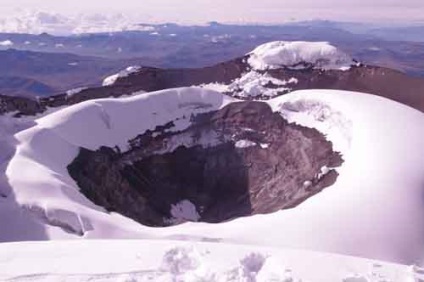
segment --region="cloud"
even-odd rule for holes
[[[250,22],[273,23],[284,22],[288,20],[299,20],[318,19],[366,21],[391,21],[396,20],[411,21],[424,20],[424,0],[346,0],[342,1],[338,0],[213,0],[127,0],[113,1],[101,0],[79,1],[77,6],[71,1],[45,0],[41,1],[25,0],[0,0],[0,12],[18,8],[26,8],[67,14],[78,13],[115,13],[119,12],[132,16],[142,22],[166,22],[195,23],[215,20],[225,22]]]

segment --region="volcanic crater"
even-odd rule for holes
[[[271,213],[283,209],[292,208],[331,185],[337,180],[338,174],[335,168],[341,165],[343,161],[341,155],[333,150],[332,143],[326,140],[325,136],[316,130],[287,122],[278,112],[273,112],[270,106],[264,102],[246,101],[232,103],[219,110],[190,116],[191,125],[184,130],[175,132],[170,130],[175,126],[173,121],[142,133],[128,142],[129,149],[123,152],[117,147],[101,147],[96,151],[80,148],[79,154],[68,167],[69,174],[77,183],[84,195],[93,202],[111,212],[116,212],[133,219],[144,225],[155,227],[161,227],[174,225],[189,221],[217,223],[255,214]]]

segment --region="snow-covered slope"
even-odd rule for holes
[[[5,244],[0,250],[0,280],[15,281],[86,281],[105,282],[178,281],[239,282],[243,281],[276,282],[311,281],[316,282],[357,282],[384,281],[411,282],[420,277],[418,268],[337,255],[304,251],[206,242],[191,242],[138,240],[92,241],[35,243]]]
[[[309,42],[297,41],[293,42],[275,41],[258,46],[256,49],[249,53],[248,63],[256,70],[263,70],[277,68],[284,66],[295,69],[311,66],[316,68],[329,69],[348,69],[354,62],[349,56],[327,42]]]
[[[294,209],[281,211],[272,214],[247,217],[220,224],[188,223],[165,229],[148,228],[114,213],[110,214],[95,206],[79,193],[77,186],[65,168],[77,155],[79,146],[94,150],[103,145],[111,147],[117,146],[125,150],[129,139],[147,130],[171,121],[175,122],[174,130],[188,127],[191,113],[206,112],[220,108],[236,100],[216,92],[194,88],[182,88],[118,99],[106,99],[84,102],[57,112],[36,121],[37,125],[16,135],[18,144],[16,153],[8,165],[6,174],[13,192],[10,197],[2,200],[6,202],[13,200],[17,206],[23,207],[23,214],[32,216],[33,225],[15,224],[5,231],[0,232],[0,239],[11,241],[16,233],[26,233],[29,240],[36,225],[44,235],[34,235],[33,239],[94,238],[146,238],[206,241],[266,246],[276,248],[297,248],[359,256],[401,263],[421,263],[424,245],[424,208],[422,197],[424,178],[424,157],[419,153],[424,145],[424,134],[422,127],[424,117],[422,113],[395,102],[371,95],[350,92],[321,90],[298,91],[267,101],[275,111],[279,112],[290,121],[316,128],[327,135],[334,144],[336,149],[342,152],[345,162],[339,170],[340,175],[335,184]],[[0,226],[6,226],[10,220],[6,209],[0,216]]]

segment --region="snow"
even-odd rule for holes
[[[203,87],[202,88],[211,90],[223,93],[227,92],[229,89],[228,85],[226,85],[221,83],[213,82],[215,83],[211,83],[199,85],[199,87]]]
[[[212,36],[210,39],[211,42],[214,43],[220,43],[228,41],[228,39],[232,38],[232,36],[228,34],[222,34],[224,35]]]
[[[313,182],[308,180],[304,182],[303,185],[305,188],[311,187],[313,183],[311,183]]]
[[[309,63],[313,64],[314,68],[329,69],[345,69],[353,65],[353,61],[350,57],[327,42],[310,42],[296,41],[292,42],[278,41],[262,44],[247,55],[249,55],[248,62],[254,70],[262,70],[279,68],[283,66],[291,68],[303,68],[304,66],[298,64]]]
[[[86,87],[81,87],[77,88],[71,89],[67,91],[66,90],[66,94],[69,98],[70,97],[74,95],[77,94],[86,89],[88,88]]]
[[[14,113],[8,113],[0,116],[0,194],[7,194],[7,191],[5,191],[6,181],[4,178],[4,172],[6,168],[8,162],[14,154],[15,149],[16,141],[13,135],[23,130],[35,125],[34,118],[23,117],[19,119],[13,117]]]
[[[10,40],[6,40],[4,41],[0,41],[0,46],[3,47],[9,47],[14,45],[14,43]]]
[[[180,88],[124,98],[87,101],[64,109],[37,120],[34,126],[15,135],[13,139],[12,158],[7,164],[6,175],[13,197],[0,198],[0,225],[10,227],[0,232],[0,240],[7,241],[23,237],[27,240],[90,239],[149,239],[149,250],[155,245],[154,252],[139,250],[137,254],[148,254],[152,263],[161,261],[164,253],[164,240],[190,241],[182,244],[206,244],[205,241],[218,243],[208,250],[219,259],[213,260],[212,264],[200,263],[204,267],[177,274],[187,281],[207,269],[218,275],[228,275],[238,281],[283,275],[268,260],[268,255],[278,252],[277,258],[296,257],[297,264],[291,261],[279,264],[289,266],[294,282],[300,278],[310,281],[342,281],[358,275],[374,282],[371,274],[365,270],[369,265],[357,268],[338,256],[324,254],[334,253],[408,264],[423,264],[424,206],[422,202],[422,191],[424,180],[424,157],[419,153],[424,146],[423,113],[389,100],[373,95],[342,91],[320,90],[296,91],[267,101],[271,107],[290,121],[321,130],[343,155],[344,163],[338,170],[339,176],[335,184],[304,202],[296,208],[265,215],[246,217],[218,224],[191,222],[168,228],[149,228],[115,213],[107,213],[100,207],[94,205],[79,193],[77,186],[65,168],[77,156],[79,146],[94,150],[102,146],[128,148],[127,141],[141,133],[174,120],[176,125],[170,130],[182,130],[190,125],[190,115],[219,109],[237,100],[214,91],[198,88]],[[83,270],[75,268],[84,262],[80,255],[76,263],[57,267],[55,273],[40,270],[36,273],[49,273],[41,278],[55,280],[60,273],[79,273],[81,279],[88,279]],[[67,244],[73,247],[63,251],[73,253],[74,259],[80,248],[89,249],[86,244],[92,244],[101,257],[107,258],[104,252],[126,248],[113,246],[119,242],[112,242],[106,247],[81,241]],[[263,267],[278,272],[271,275],[241,262],[254,249],[267,258]],[[131,272],[140,270],[140,261],[136,265],[126,261],[124,267],[120,264],[108,269],[108,262],[97,273],[106,271],[127,272],[129,276],[148,274]],[[20,263],[19,246],[11,245],[18,250],[12,252],[0,251],[0,256],[14,253],[16,258],[12,260],[0,259],[0,263]],[[291,252],[291,248],[317,251],[314,263],[299,250]],[[149,275],[165,275],[164,281],[169,281],[170,269],[161,273],[155,265]],[[182,214],[196,215],[187,203],[177,207]],[[120,242],[131,245],[125,249],[134,251],[144,243]],[[26,275],[9,265],[5,268],[12,275]],[[40,253],[46,254],[46,260],[39,262],[51,266],[48,253],[38,249],[38,259]],[[95,273],[97,265],[88,264],[88,272]],[[387,280],[402,281],[399,273]],[[89,261],[93,252],[84,251]],[[28,259],[30,244],[24,247]],[[114,262],[121,256],[110,254]],[[100,282],[105,276],[95,276]],[[241,249],[249,252],[238,255]],[[220,263],[225,264],[221,272]],[[11,225],[10,218],[16,219]]]
[[[256,143],[249,140],[239,140],[235,143],[235,147],[238,148],[247,148],[256,146]]]
[[[241,89],[241,90],[237,95],[241,97],[255,97],[261,95],[271,97],[276,96],[282,92],[287,92],[292,89],[285,86],[296,81],[292,79],[290,81],[282,81],[273,77],[268,74],[261,74],[254,71],[250,71],[234,81],[229,87],[229,91]],[[278,87],[276,88],[272,88],[266,87],[270,84]]]
[[[173,217],[169,220],[175,223],[181,223],[187,221],[197,221],[200,219],[200,215],[198,213],[194,204],[188,200],[184,200],[171,206],[171,210],[170,212],[172,216]]]
[[[58,108],[54,109],[48,109],[46,112],[35,117],[30,116],[17,118],[13,117],[14,113],[7,113],[0,116],[0,225],[8,228],[0,231],[0,241],[33,240],[43,240],[47,239],[44,232],[46,227],[32,217],[27,207],[18,205],[14,200],[13,190],[10,186],[7,178],[5,174],[8,164],[10,160],[16,152],[17,139],[13,136],[19,132],[35,125],[35,119],[61,109]],[[28,234],[25,230],[29,230]]]
[[[226,85],[218,83],[213,83],[200,85],[200,87],[217,91],[222,93],[229,92],[235,93],[239,97],[247,98],[248,97],[256,97],[261,96],[271,98],[291,91],[293,89],[288,86],[293,85],[298,83],[298,80],[295,78],[291,78],[288,80],[281,80],[273,77],[269,74],[265,73],[260,73],[256,71],[249,71],[241,76],[240,78],[233,80],[230,84]]]
[[[305,99],[300,95],[292,95],[294,96],[291,100],[280,99],[276,99],[270,102],[281,114],[286,119],[290,122],[308,127],[315,128],[326,135],[331,140],[336,151],[343,153],[348,151],[351,145],[352,139],[352,121],[347,112],[332,107],[328,102],[324,103],[319,99],[310,98]]]
[[[105,78],[103,81],[102,86],[110,86],[112,85],[120,78],[126,77],[134,73],[136,73],[140,71],[141,67],[139,66],[130,66],[116,74],[110,76]]]
[[[356,282],[387,281],[406,282],[418,278],[419,274],[407,266],[331,254],[285,249],[206,242],[180,242],[164,240],[128,240],[96,241],[61,241],[46,243],[37,243],[3,244],[0,253],[0,279],[16,281],[93,281],[97,282],[126,281],[206,281],[239,282],[243,281],[272,282],[306,281],[323,282]]]
[[[264,143],[260,143],[261,148],[263,149],[267,149],[269,146],[269,144]]]

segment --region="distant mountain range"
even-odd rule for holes
[[[9,49],[0,52],[0,93],[12,96],[25,96],[29,97],[40,96],[47,96],[67,91],[76,88],[83,87],[98,86],[104,77],[121,69],[130,63],[139,62],[138,60],[114,60],[106,58],[96,57],[80,56],[68,53],[56,53],[25,51],[19,51],[15,49]]]

